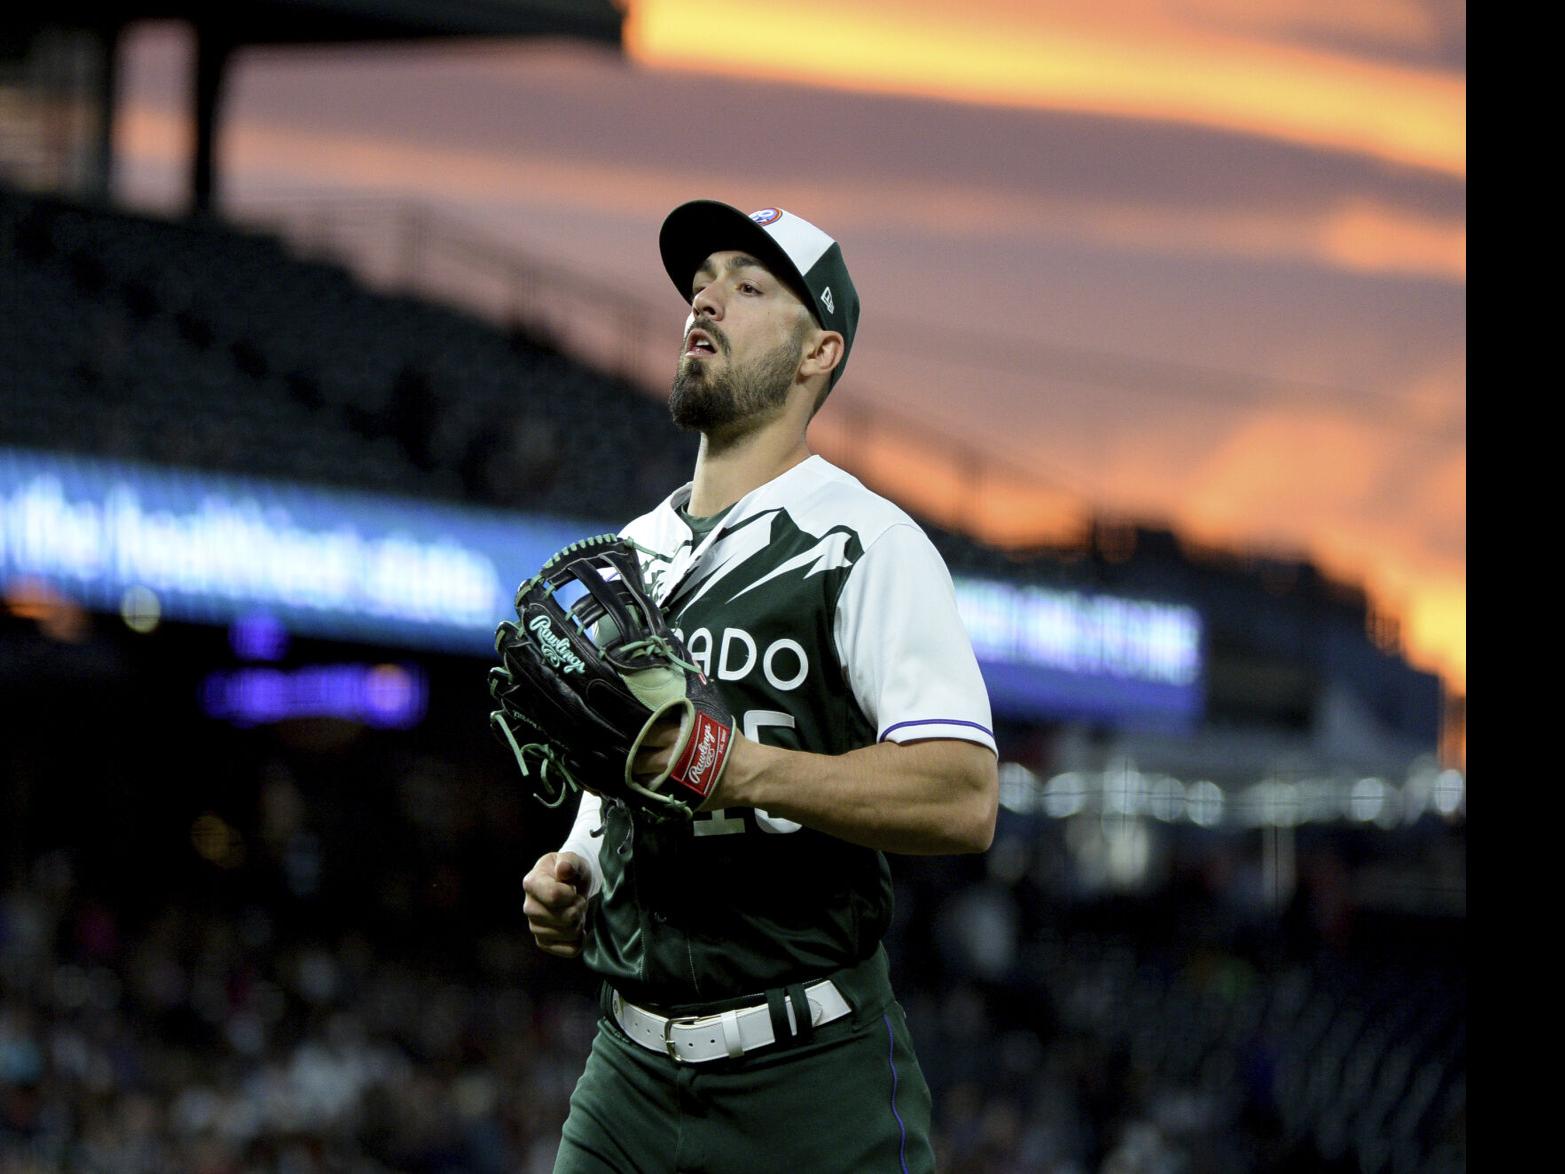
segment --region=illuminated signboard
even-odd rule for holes
[[[1202,627],[1198,611],[1188,606],[958,578],[955,584],[959,610],[971,638],[997,713],[1189,723],[1200,717],[1202,702]]]
[[[130,590],[154,593],[163,616],[197,622],[242,624],[246,643],[278,639],[270,624],[296,633],[477,654],[491,654],[495,623],[511,613],[515,586],[567,542],[615,528],[616,523],[522,514],[66,455],[0,448],[0,579],[37,578],[90,606],[114,612]],[[1187,722],[1199,716],[1202,690],[1202,638],[1199,614],[1186,606],[1024,587],[959,576],[956,596],[998,714]],[[263,674],[214,685],[214,705],[230,697],[287,709],[321,683]],[[374,689],[332,693],[373,709]]]
[[[131,586],[155,591],[166,617],[222,624],[261,610],[294,632],[338,638],[394,639],[417,648],[488,651],[496,622],[510,611],[516,585],[558,548],[606,526],[230,476],[0,448],[0,573],[44,578],[89,605],[113,611]]]
[[[202,684],[201,701],[206,714],[243,727],[304,717],[335,717],[381,728],[405,728],[418,724],[427,706],[427,684],[423,673],[414,666],[394,665],[329,664],[304,666],[296,669],[249,666],[210,673]]]

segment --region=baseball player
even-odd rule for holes
[[[859,318],[859,301],[838,244],[811,222],[778,207],[747,215],[725,204],[699,200],[674,209],[659,234],[664,266],[690,307],[670,403],[675,422],[701,435],[693,480],[621,532],[637,544],[644,579],[696,664],[733,712],[733,732],[715,789],[693,819],[652,821],[625,803],[584,792],[566,844],[538,860],[523,882],[528,925],[543,951],[584,960],[604,980],[600,1026],[563,1130],[556,1171],[912,1171],[933,1169],[929,1094],[890,984],[882,939],[892,916],[892,884],[884,852],[935,854],[985,851],[992,839],[999,791],[989,702],[942,559],[907,514],[807,449],[806,427],[843,371]],[[675,740],[673,727],[648,738],[634,761],[638,777],[666,773]]]

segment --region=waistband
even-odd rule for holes
[[[814,1028],[847,1016],[853,1010],[831,980],[823,980],[808,986],[782,988],[782,1023],[777,1020],[775,1003],[770,1000],[705,1016],[665,1017],[625,1001],[616,991],[610,998],[610,1011],[628,1038],[650,1051],[660,1052],[681,1063],[697,1063],[724,1058],[731,1058],[784,1041],[808,1039]]]
[[[892,1000],[888,960],[883,946],[878,946],[868,959],[820,978],[718,1002],[667,1007],[632,1003],[606,982],[602,989],[601,1006],[605,1015],[615,1021],[626,1036],[646,1048],[687,1062],[735,1056],[775,1044],[790,1045],[809,1041],[815,1027],[852,1015],[860,1021],[878,1016]]]

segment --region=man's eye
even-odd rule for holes
[[[760,293],[759,288],[751,283],[744,282],[739,285],[741,292],[754,293]]]

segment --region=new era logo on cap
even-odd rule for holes
[[[822,327],[842,334],[845,356],[832,373],[832,385],[842,376],[859,319],[859,300],[836,240],[807,220],[778,207],[766,207],[746,215],[734,207],[714,201],[699,200],[679,206],[665,219],[660,235],[660,248],[666,269],[682,296],[688,299],[694,275],[712,253],[728,250],[742,250],[750,253],[793,288]]]

